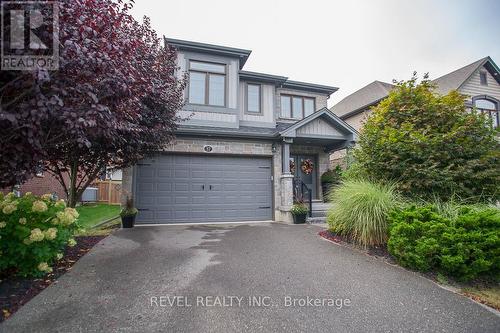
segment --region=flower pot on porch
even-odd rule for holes
[[[122,223],[122,228],[132,228],[134,227],[136,215],[126,215],[128,216],[123,216],[121,217]]]
[[[306,222],[307,214],[308,213],[303,213],[305,214],[293,214],[293,223],[296,224],[304,224]]]

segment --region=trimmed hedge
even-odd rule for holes
[[[388,216],[389,230],[388,250],[402,266],[421,271],[437,271],[464,281],[471,280],[478,277],[490,276],[498,279],[500,272],[500,210],[495,208],[467,206],[462,206],[454,217],[445,216],[433,205],[418,206],[414,205],[403,209],[395,210]]]

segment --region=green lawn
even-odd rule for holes
[[[88,205],[83,205],[75,208],[79,214],[79,223],[84,229],[91,228],[101,222],[109,219],[118,216],[120,212],[120,205],[96,204],[90,204]]]

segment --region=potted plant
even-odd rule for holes
[[[329,201],[328,193],[332,187],[337,185],[340,184],[342,170],[340,166],[337,165],[334,170],[328,170],[321,175],[321,184],[322,188],[323,198],[325,202]]]
[[[132,228],[134,225],[136,216],[138,212],[138,210],[134,207],[133,200],[132,198],[128,197],[126,201],[125,207],[124,207],[120,213],[121,218],[122,222],[122,228]]]
[[[303,203],[297,203],[292,206],[292,207],[290,211],[293,217],[294,224],[302,224],[306,222],[306,218],[309,211],[308,207]]]

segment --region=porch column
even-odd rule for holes
[[[284,142],[283,141],[282,148],[282,166],[283,174],[290,174],[290,161],[289,163],[290,155],[290,143]]]
[[[294,176],[290,172],[290,162],[289,164],[290,156],[290,144],[294,141],[290,138],[283,138],[282,151],[282,173],[280,181],[281,193],[281,210],[284,212],[288,212],[293,204],[293,180]]]

